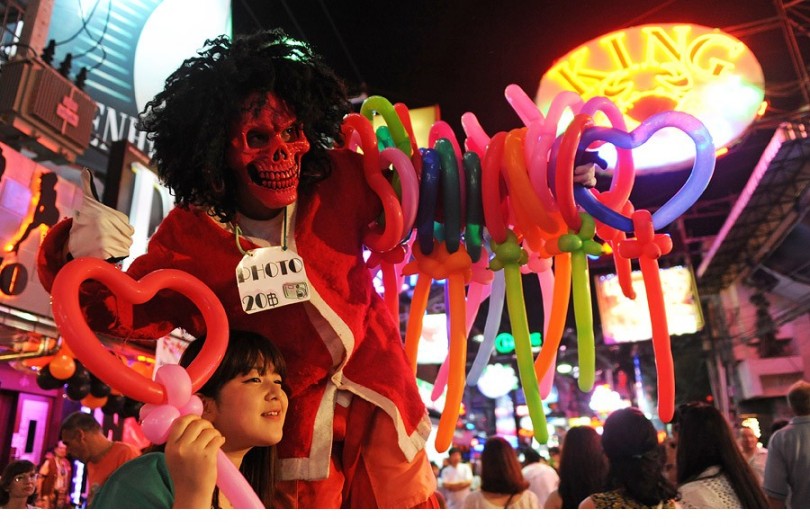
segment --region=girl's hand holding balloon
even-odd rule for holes
[[[173,482],[175,495],[174,508],[178,509],[201,508],[209,508],[217,479],[217,453],[225,442],[225,438],[213,426],[211,422],[194,415],[186,415],[175,420],[169,430],[169,434],[165,447],[166,463]]]

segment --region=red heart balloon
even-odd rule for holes
[[[166,394],[163,386],[129,368],[103,346],[86,322],[79,303],[79,292],[82,282],[91,279],[97,280],[109,288],[112,294],[133,304],[142,304],[150,300],[161,289],[171,289],[184,295],[195,304],[203,316],[207,330],[207,339],[199,354],[186,370],[192,382],[192,392],[198,391],[213,374],[224,356],[228,341],[228,321],[224,309],[218,299],[208,287],[195,277],[185,272],[171,269],[157,270],[136,281],[111,264],[96,258],[77,258],[64,266],[57,275],[54,281],[51,294],[55,322],[76,357],[96,376],[114,389],[133,399],[146,403],[161,404],[166,403]]]

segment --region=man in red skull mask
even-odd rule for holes
[[[360,156],[340,147],[342,118],[351,110],[342,84],[307,45],[274,30],[231,40],[221,37],[207,43],[206,48],[178,69],[142,114],[142,125],[154,142],[154,159],[161,181],[174,193],[177,204],[150,239],[148,252],[135,260],[126,272],[137,280],[155,269],[176,268],[197,276],[215,292],[224,305],[232,328],[264,334],[282,349],[288,368],[286,383],[290,406],[279,451],[280,480],[275,502],[278,507],[319,507],[388,508],[435,507],[435,480],[423,448],[431,426],[405,358],[398,325],[376,293],[362,256],[363,231],[381,212],[381,203],[364,181]],[[123,215],[100,204],[89,195],[89,174],[85,174],[85,200],[75,218],[63,221],[49,232],[40,254],[40,280],[49,289],[56,271],[71,257],[121,258],[128,253],[132,231]],[[126,338],[157,338],[180,326],[196,336],[205,332],[202,316],[186,298],[165,290],[147,304],[134,306],[110,296],[101,286],[85,290],[82,301],[86,317],[93,327]],[[255,294],[252,281],[274,279],[284,273],[283,294]]]

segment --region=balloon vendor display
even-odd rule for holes
[[[487,134],[473,113],[465,113],[460,121],[466,137],[460,142],[447,122],[439,121],[431,126],[427,148],[418,148],[406,105],[370,96],[359,111],[343,118],[344,147],[361,154],[365,179],[380,201],[382,213],[363,235],[369,273],[382,273],[383,297],[393,319],[400,320],[400,297],[404,276],[416,275],[405,331],[405,356],[415,376],[423,321],[433,284],[444,282],[448,325],[448,352],[433,386],[432,400],[446,395],[434,448],[442,453],[452,445],[466,386],[475,386],[493,353],[505,303],[514,340],[519,376],[537,442],[546,443],[548,436],[543,400],[552,391],[557,353],[564,333],[569,304],[573,302],[577,339],[580,391],[591,391],[595,380],[595,351],[588,257],[602,254],[602,241],[610,246],[623,295],[635,298],[631,280],[632,259],[639,261],[649,304],[658,382],[659,418],[669,423],[674,411],[674,371],[657,259],[673,249],[668,235],[656,233],[683,214],[705,191],[715,166],[714,147],[706,128],[691,115],[673,111],[653,115],[629,133],[617,106],[601,96],[584,102],[575,92],[560,92],[545,115],[520,88],[512,84],[505,89],[505,98],[525,126],[518,129]],[[132,412],[133,404],[145,403],[140,411],[144,433],[154,442],[163,441],[170,422],[180,415],[198,412],[198,401],[192,394],[210,377],[224,354],[227,323],[222,307],[205,286],[180,271],[157,271],[136,282],[105,262],[80,258],[66,265],[58,275],[52,292],[54,316],[67,346],[41,367],[37,383],[46,390],[68,384],[68,396],[111,412]],[[189,369],[162,367],[152,378],[126,366],[103,346],[88,327],[79,306],[79,286],[89,278],[100,281],[117,295],[136,303],[146,302],[160,289],[174,289],[191,299],[203,313],[211,338]],[[695,141],[696,153],[693,169],[683,188],[655,213],[635,209],[629,199],[635,179],[633,151],[665,126],[679,129]],[[574,168],[587,163],[604,164],[592,149],[610,142],[617,148],[617,163],[607,192],[581,186]],[[543,302],[543,341],[538,355],[533,357],[521,274],[537,274]],[[234,504],[245,509],[262,506],[242,476],[221,454],[217,483]],[[489,298],[482,343],[467,373],[467,339],[481,305]],[[611,126],[594,126],[599,113]],[[374,127],[373,116],[380,115],[385,125]],[[574,119],[563,129],[568,113]]]
[[[595,219],[617,230],[635,234],[636,238],[618,242],[618,251],[624,259],[638,258],[645,284],[653,330],[653,347],[655,352],[658,383],[659,416],[663,422],[670,422],[674,414],[674,371],[664,302],[657,259],[672,250],[672,242],[668,235],[655,234],[655,230],[664,228],[691,207],[708,185],[715,166],[714,146],[710,134],[702,123],[690,115],[680,112],[671,111],[656,114],[644,121],[630,133],[610,128],[594,127],[589,118],[578,115],[565,133],[558,160],[557,183],[562,212],[571,230],[584,225],[575,214],[574,198]],[[685,132],[696,145],[695,162],[687,180],[678,193],[652,214],[644,210],[636,210],[630,219],[612,208],[595,194],[580,186],[575,191],[567,170],[573,168],[574,151],[597,141],[607,141],[620,148],[631,149],[643,145],[655,133],[665,127],[673,127]],[[580,212],[582,218],[591,217]]]
[[[212,291],[195,277],[179,270],[157,270],[136,281],[111,264],[96,258],[78,258],[65,265],[55,278],[52,290],[52,304],[55,321],[65,341],[73,352],[91,372],[108,385],[128,397],[145,403],[140,411],[141,425],[145,436],[154,444],[165,443],[171,423],[181,415],[202,415],[202,401],[193,393],[199,390],[213,374],[221,361],[227,347],[228,323],[224,309]],[[107,287],[115,296],[137,304],[145,303],[156,295],[160,290],[171,289],[182,294],[192,301],[203,316],[209,337],[199,354],[187,369],[177,365],[165,365],[155,372],[155,381],[122,363],[119,358],[102,345],[95,334],[88,326],[79,302],[81,285],[88,280],[97,280]],[[220,449],[217,458],[217,486],[236,508],[265,508],[244,477]]]
[[[628,133],[622,113],[604,96],[584,101],[574,92],[561,92],[552,102],[546,116],[516,84],[505,89],[505,97],[525,127],[489,135],[470,111],[462,116],[464,152],[448,123],[437,121],[430,130],[429,148],[417,149],[410,123],[402,125],[408,109],[400,103],[392,106],[382,97],[370,97],[360,114],[346,117],[347,146],[362,153],[369,180],[379,177],[381,166],[388,174],[375,189],[383,202],[384,217],[369,231],[369,269],[393,275],[383,282],[393,315],[398,316],[398,301],[403,275],[417,274],[405,335],[405,354],[415,374],[423,319],[432,283],[444,279],[447,299],[449,351],[434,384],[432,400],[445,393],[445,404],[437,432],[436,449],[443,452],[451,446],[465,385],[475,386],[492,355],[505,300],[514,337],[519,376],[537,441],[544,443],[549,438],[541,400],[551,392],[557,354],[572,298],[577,332],[580,391],[591,391],[595,380],[595,351],[588,257],[602,254],[602,242],[610,246],[623,295],[636,298],[631,281],[632,259],[639,259],[654,329],[653,341],[658,379],[659,418],[668,423],[674,412],[674,373],[657,259],[671,251],[672,243],[667,234],[655,234],[685,212],[704,192],[714,171],[714,147],[707,129],[693,116],[676,111],[657,113]],[[643,145],[655,132],[668,126],[687,134],[696,144],[695,164],[684,187],[656,213],[635,209],[629,199],[635,179],[633,149]],[[543,340],[540,352],[533,360],[520,273],[537,273],[544,305]],[[581,186],[574,175],[575,166],[592,163],[608,167],[591,149],[608,142],[617,148],[617,163],[607,192]],[[465,375],[467,337],[482,301],[490,298],[483,338],[469,372]],[[373,113],[382,114],[387,124],[372,132]],[[382,245],[380,231],[390,222],[396,222]],[[401,205],[405,220],[399,221],[392,192]],[[594,126],[594,119],[601,113],[610,126]],[[566,112],[575,116],[565,129],[561,126]],[[384,157],[379,152],[397,148],[402,153]],[[413,181],[418,182],[418,199],[414,199]]]

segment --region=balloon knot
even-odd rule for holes
[[[673,245],[670,236],[666,234],[655,234],[651,216],[648,210],[639,210],[634,212],[632,218],[636,237],[618,242],[618,252],[621,257],[631,259],[644,257],[648,259],[656,259],[671,252]]]
[[[560,252],[566,252],[573,253],[581,251],[588,255],[599,256],[602,252],[602,246],[593,240],[596,233],[596,227],[593,217],[586,213],[579,213],[581,220],[581,226],[577,233],[570,232],[559,237],[556,244]]]
[[[517,236],[511,230],[507,230],[507,239],[502,243],[498,244],[493,239],[491,246],[494,252],[494,256],[490,263],[490,269],[497,271],[510,264],[524,265],[528,263],[528,253],[519,245]]]

